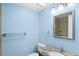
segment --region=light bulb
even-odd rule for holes
[[[51,14],[53,14],[57,11],[56,10],[54,7],[51,11]]]
[[[73,6],[75,4],[71,3],[68,3],[68,6]]]
[[[64,9],[64,6],[63,5],[59,5],[58,8],[59,12],[60,11]]]

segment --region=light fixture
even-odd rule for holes
[[[55,14],[56,10],[54,7],[51,11],[51,14]]]
[[[75,4],[71,3],[68,3],[68,6],[73,6]]]
[[[64,10],[65,7],[73,6],[75,4],[71,3],[58,3],[60,4],[56,7],[58,8],[54,8],[51,10],[51,14],[53,14],[57,11],[61,11]]]
[[[63,4],[59,4],[58,8],[56,9],[59,11],[63,10],[64,9],[64,5]]]

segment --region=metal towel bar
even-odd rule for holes
[[[4,32],[3,37],[7,37],[18,36],[23,36],[27,34],[25,33],[5,33]]]

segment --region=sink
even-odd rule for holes
[[[39,43],[38,46],[38,51],[41,55],[46,56],[72,56],[72,54],[66,51],[62,48],[60,49],[53,47],[50,46],[43,43]]]
[[[61,53],[60,50],[61,49],[54,48],[53,46],[53,48],[49,46],[44,44],[45,43],[39,43],[38,46],[38,51],[41,55],[46,56],[63,56],[65,55]]]
[[[65,56],[65,55],[57,51],[50,51],[46,49],[39,49],[39,51],[42,55],[47,56]]]
[[[53,52],[48,52],[48,56],[65,56],[59,52],[55,51],[51,51]]]

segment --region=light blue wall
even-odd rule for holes
[[[24,56],[22,55],[27,55],[33,52],[36,52],[36,45],[39,40],[51,45],[59,48],[63,47],[66,50],[73,53],[73,54],[78,55],[79,55],[79,38],[78,40],[79,36],[79,27],[78,29],[79,25],[78,27],[79,23],[79,4],[77,4],[74,6],[76,11],[75,16],[75,40],[68,40],[56,38],[53,37],[53,17],[50,12],[51,12],[51,11],[53,7],[54,6],[51,6],[41,12],[40,11],[40,16],[37,12],[24,8],[23,8],[14,4],[3,4],[3,33],[24,33],[24,32],[28,34],[25,36],[20,36],[12,37],[4,38],[3,41],[3,55],[11,55],[15,56],[13,55],[18,56],[16,55],[20,56],[18,55]]]
[[[46,43],[52,45],[50,46],[54,46],[58,48],[62,48],[61,47],[65,50],[74,54],[75,55],[79,55],[79,4],[74,4],[76,5],[71,8],[76,8],[75,9],[75,40],[71,40],[61,39],[53,37],[53,16],[51,15],[51,11],[53,7],[51,6],[44,10],[40,12],[40,34],[39,32],[40,36],[40,40]],[[69,10],[70,8],[67,8],[65,11]],[[48,32],[49,32],[49,33],[48,34]]]
[[[3,33],[27,33],[27,35],[23,36],[19,36],[13,37],[3,38],[3,55],[14,55],[12,56],[16,55],[14,56],[20,56],[21,54],[21,56],[30,54],[31,53],[36,51],[36,45],[39,39],[39,14],[37,12],[24,8],[21,7],[16,5],[17,4],[3,4]]]

